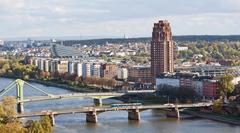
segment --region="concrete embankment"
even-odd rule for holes
[[[230,124],[235,125],[236,125],[240,126],[240,118],[230,118],[226,116],[211,114],[212,113],[207,113],[196,111],[184,110],[183,113],[186,113],[194,116],[203,118],[212,120],[216,121]]]

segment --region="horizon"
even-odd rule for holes
[[[7,41],[26,41],[28,39],[39,41],[46,40],[56,39],[57,40],[93,40],[110,39],[126,39],[143,38],[151,38],[151,36],[144,36],[130,37],[124,38],[124,36],[102,36],[104,37],[96,36],[31,36],[29,37],[14,37],[4,38],[0,38],[0,40]],[[232,35],[206,35],[202,34],[204,35],[173,35],[173,37],[177,37],[192,36],[218,36],[222,37],[233,36],[240,36],[240,34]]]
[[[21,0],[17,1],[11,0],[1,0],[0,3],[0,17],[1,25],[0,38],[14,38],[25,37],[27,38],[43,36],[61,37],[62,36],[92,36],[107,37],[112,36],[117,37],[121,37],[125,35],[130,38],[151,36],[153,24],[161,20],[167,20],[170,22],[172,29],[174,35],[239,35],[240,33],[238,29],[240,26],[239,22],[240,20],[240,0],[210,0],[195,1],[187,0],[174,0],[170,2],[159,0],[152,0],[148,1],[142,0],[134,0],[130,1],[126,0],[119,0],[115,1],[109,0],[95,0],[88,2],[73,0],[60,0],[62,1],[48,0],[37,1],[31,0]],[[131,8],[127,7],[132,4]]]

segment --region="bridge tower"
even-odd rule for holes
[[[22,113],[24,111],[23,100],[23,91],[24,81],[22,80],[17,79],[15,82],[16,84],[16,94],[17,98],[16,96],[17,100],[17,111],[18,113]]]
[[[17,111],[18,113],[22,113],[24,110],[24,90],[23,92],[24,88],[24,85],[26,85],[37,91],[42,93],[46,95],[51,97],[52,95],[46,92],[45,91],[38,88],[20,79],[16,79],[16,80],[12,82],[6,87],[2,90],[0,90],[0,97],[4,96],[5,94],[11,90],[11,89],[16,88],[16,93],[17,107]]]

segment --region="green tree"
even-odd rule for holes
[[[219,89],[219,94],[222,96],[227,96],[227,94],[232,92],[234,89],[234,84],[232,83],[233,77],[232,75],[226,74],[222,76],[219,78],[218,84],[219,88],[218,91]]]

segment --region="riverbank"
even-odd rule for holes
[[[235,125],[236,125],[240,126],[240,117],[235,117],[223,115],[212,113],[207,113],[195,110],[185,110],[182,112],[188,114],[198,117],[208,119],[216,121],[230,124]]]

